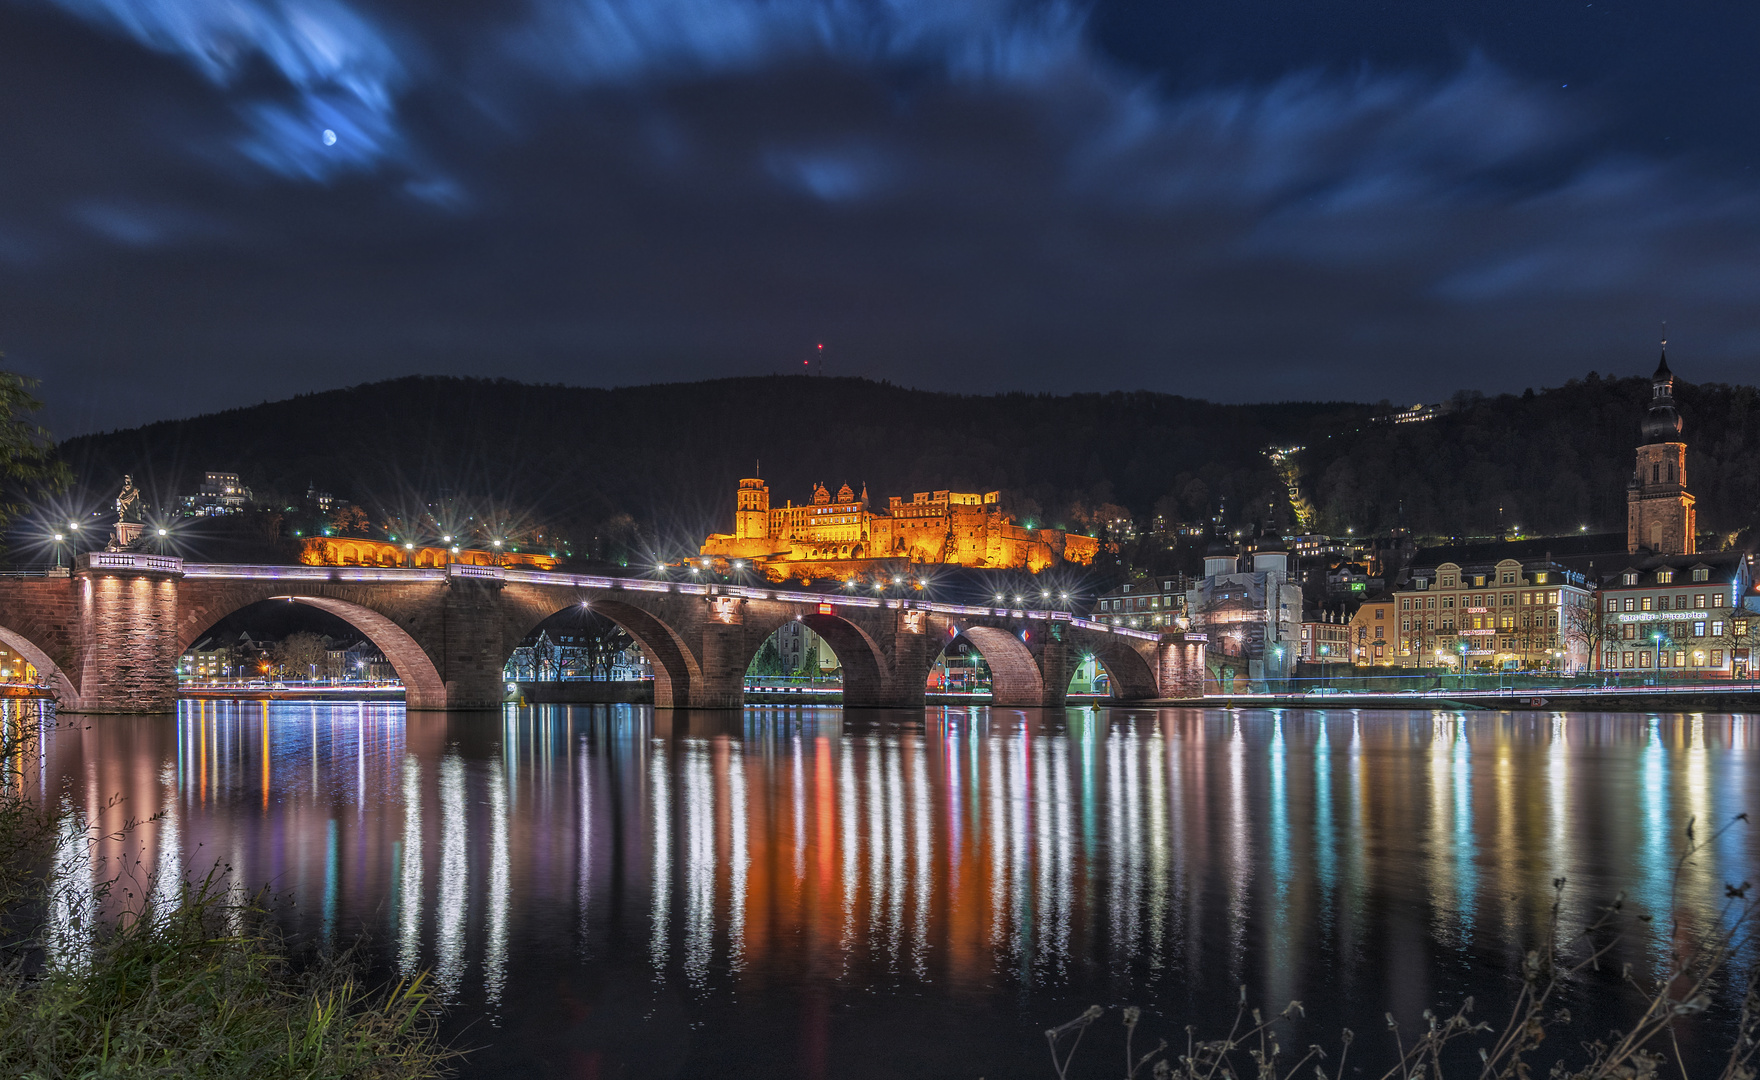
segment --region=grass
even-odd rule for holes
[[[21,795],[23,784],[0,785],[0,1008],[0,1076],[53,1080],[106,1077],[263,1078],[267,1080],[412,1080],[446,1075],[456,1055],[437,1038],[438,1012],[421,976],[386,987],[367,987],[348,954],[315,956],[296,965],[273,930],[264,906],[226,886],[215,874],[178,888],[150,890],[138,909],[113,918],[99,918],[110,889],[58,877],[48,870],[71,842],[76,846],[96,840],[91,830],[56,831],[48,815]],[[33,737],[16,724],[0,730],[0,758],[12,770],[32,752]]]
[[[1201,1039],[1187,1026],[1182,1050],[1162,1040],[1145,1052],[1135,1050],[1141,1009],[1124,1008],[1124,1078],[1163,1080],[1328,1080],[1348,1076],[1379,1080],[1528,1080],[1543,1074],[1551,1080],[1693,1080],[1678,1040],[1682,1024],[1703,1023],[1718,993],[1736,988],[1740,997],[1729,1042],[1717,1067],[1717,1080],[1755,1080],[1760,1040],[1760,968],[1751,958],[1760,942],[1755,933],[1760,907],[1749,882],[1725,885],[1723,913],[1710,929],[1694,932],[1678,914],[1681,874],[1702,849],[1689,820],[1686,849],[1676,868],[1668,956],[1660,974],[1644,978],[1624,964],[1617,979],[1635,1019],[1625,1028],[1560,1051],[1541,1052],[1549,1034],[1562,1036],[1572,1021],[1569,1012],[1556,1004],[1562,988],[1602,968],[1619,943],[1648,931],[1648,917],[1629,912],[1619,896],[1574,935],[1559,933],[1565,879],[1556,879],[1545,946],[1525,953],[1515,1005],[1500,1025],[1476,1019],[1472,997],[1453,1010],[1424,1010],[1424,1029],[1408,1034],[1389,1013],[1380,1052],[1370,1052],[1350,1029],[1343,1029],[1333,1049],[1311,1044],[1297,1057],[1285,1051],[1279,1037],[1280,1024],[1304,1016],[1301,1002],[1292,1002],[1274,1017],[1250,1006],[1243,985],[1233,1025],[1221,1038]],[[1073,1020],[1045,1032],[1054,1071],[1059,1080],[1068,1080],[1084,1035],[1107,1011],[1094,1005]],[[1726,823],[1717,836],[1747,821],[1745,813]]]

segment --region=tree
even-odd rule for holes
[[[1615,625],[1612,619],[1603,617],[1595,597],[1589,597],[1564,608],[1559,640],[1567,653],[1580,649],[1585,653],[1589,670],[1601,670],[1604,666],[1603,647]]]
[[[289,635],[270,649],[270,661],[282,669],[284,674],[299,678],[311,678],[316,670],[322,667],[326,661],[327,653],[323,638],[317,634],[301,630]]]
[[[349,503],[340,503],[331,512],[329,523],[336,535],[364,537],[369,534],[369,519],[365,509]]]
[[[34,503],[65,490],[71,480],[71,471],[55,455],[54,443],[46,430],[29,417],[42,408],[42,402],[31,393],[40,381],[11,371],[0,371],[0,545],[12,526]]]

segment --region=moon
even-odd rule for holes
[[[325,146],[332,146],[336,143],[337,139],[336,133],[330,129],[325,129],[322,134],[322,140]]]

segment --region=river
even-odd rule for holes
[[[1678,912],[1696,927],[1724,919],[1723,883],[1759,878],[1755,829],[1714,827],[1757,808],[1760,717],[1717,715],[1202,710],[1093,707],[1043,711],[944,707],[909,713],[750,707],[742,713],[657,712],[641,706],[542,706],[481,715],[412,714],[386,703],[185,701],[176,717],[67,717],[51,722],[29,784],[53,805],[106,820],[152,818],[97,848],[105,868],[139,859],[140,875],[202,874],[215,863],[285,899],[280,918],[296,940],[343,945],[363,938],[379,976],[430,969],[469,1077],[1051,1077],[1042,1031],[1092,1004],[1144,1006],[1144,1031],[1184,1042],[1183,1025],[1222,1035],[1244,983],[1254,1003],[1305,1002],[1306,1015],[1285,1045],[1334,1040],[1340,1024],[1355,1028],[1364,1059],[1389,1040],[1384,1013],[1416,1026],[1425,1006],[1509,1002],[1522,953],[1545,934],[1555,878],[1564,877],[1563,924],[1577,927],[1620,890],[1664,927],[1690,820],[1705,848],[1680,877]],[[1620,1018],[1607,975],[1566,987],[1587,1039]],[[1661,970],[1666,943],[1642,932],[1614,950],[1640,974]],[[1700,1026],[1683,1032],[1686,1055],[1707,1053]],[[1091,1041],[1113,1074],[1110,1025]],[[1727,1031],[1727,991],[1708,1028]]]

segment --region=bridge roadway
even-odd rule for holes
[[[0,578],[0,639],[46,674],[64,711],[144,714],[175,708],[178,659],[221,619],[249,605],[274,599],[312,605],[350,622],[383,653],[403,682],[411,709],[477,709],[500,707],[505,663],[515,647],[547,617],[582,604],[626,628],[654,664],[657,707],[732,708],[743,704],[743,676],[762,643],[785,622],[798,619],[829,643],[843,665],[845,706],[921,707],[930,669],[945,645],[961,633],[983,655],[992,672],[994,704],[1006,706],[1061,706],[1076,662],[1091,654],[1104,666],[1120,701],[1201,695],[1205,644],[1201,635],[1158,634],[1095,623],[1063,612],[955,605],[898,598],[791,591],[767,587],[586,575],[455,564],[440,569],[186,563],[175,557],[91,551],[55,574]]]

